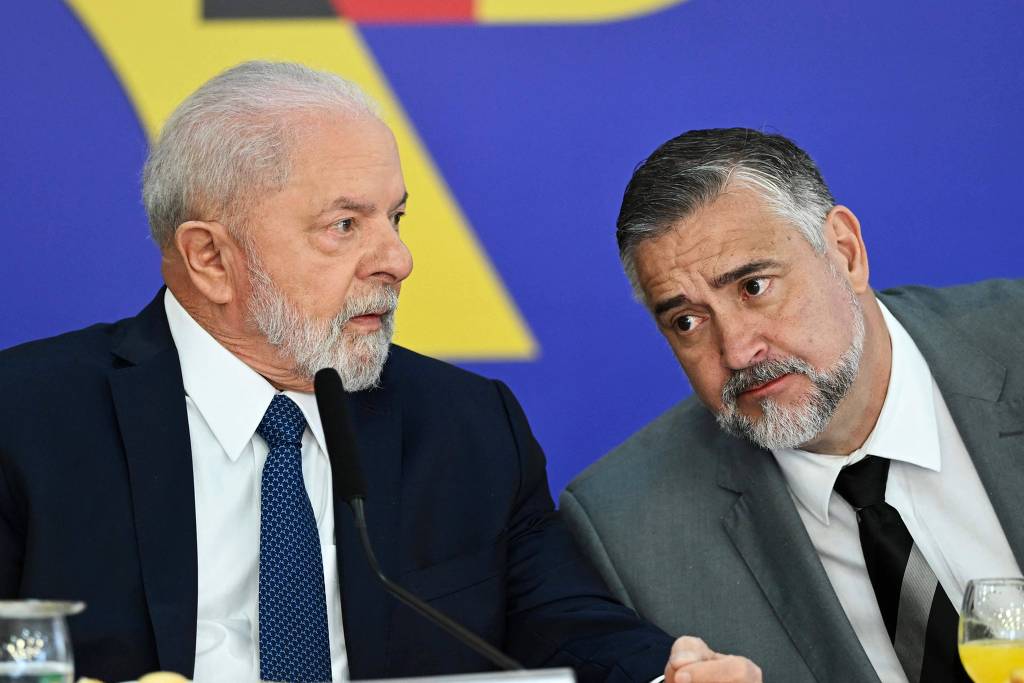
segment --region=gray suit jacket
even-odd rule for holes
[[[692,397],[679,403],[577,477],[561,496],[561,510],[576,537],[616,595],[650,621],[673,634],[698,634],[716,650],[748,656],[761,666],[769,683],[808,683],[879,682],[843,610],[797,512],[773,455],[720,431],[711,413]],[[906,328],[924,355],[976,466],[1018,562],[1024,565],[1024,302],[1024,281],[992,281],[949,289],[905,288],[882,293],[878,296]]]

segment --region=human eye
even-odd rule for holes
[[[742,288],[744,294],[750,297],[758,297],[764,294],[770,287],[772,283],[772,278],[766,277],[758,277],[743,281]]]
[[[674,328],[680,333],[687,334],[691,332],[701,324],[702,319],[695,315],[687,314],[675,318],[672,323]]]
[[[330,228],[334,231],[342,234],[346,234],[352,231],[354,227],[354,219],[350,218],[342,218],[330,224]]]
[[[391,220],[393,227],[397,229],[405,215],[405,211],[398,211],[392,215]]]

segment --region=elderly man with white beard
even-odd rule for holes
[[[489,663],[389,596],[371,575],[350,510],[337,498],[312,383],[318,369],[336,368],[349,392],[366,481],[370,535],[385,573],[529,667],[571,666],[581,681],[647,682],[666,671],[677,681],[758,681],[759,672],[748,660],[715,654],[694,638],[674,641],[611,598],[554,513],[541,451],[508,387],[390,344],[395,306],[413,261],[398,232],[408,198],[394,139],[360,89],[336,76],[292,64],[252,62],[231,69],[204,84],[172,113],[145,166],[143,193],[153,239],[160,246],[165,287],[138,316],[11,348],[0,357],[0,599],[84,600],[89,608],[70,623],[78,674],[109,680],[134,679],[151,670],[170,670],[201,681],[332,681],[480,671]]]
[[[747,129],[693,130],[666,142],[636,169],[624,196],[616,235],[626,274],[688,378],[695,395],[671,409],[573,481],[560,499],[567,521],[617,596],[665,630],[699,632],[711,646],[747,656],[760,663],[766,679],[788,683],[835,682],[933,683],[968,680],[957,655],[957,609],[970,579],[1020,576],[1024,527],[1019,511],[1024,482],[1021,436],[1024,432],[1024,348],[1018,322],[1024,312],[1024,282],[994,281],[950,289],[904,288],[877,293],[870,287],[867,251],[857,216],[835,200],[812,159],[787,138]]]

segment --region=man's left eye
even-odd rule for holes
[[[331,224],[331,227],[338,232],[345,233],[349,232],[353,229],[354,220],[350,218],[341,219]]]
[[[392,217],[392,222],[393,226],[397,228],[400,224],[405,214],[404,212],[396,212]]]
[[[743,285],[744,292],[749,295],[754,297],[759,296],[767,290],[770,284],[770,278],[764,277],[747,280]]]

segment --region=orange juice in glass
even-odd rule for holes
[[[1008,578],[1004,579],[982,579],[969,582],[965,594],[959,629],[959,654],[964,667],[974,683],[1024,683],[1024,579]]]

